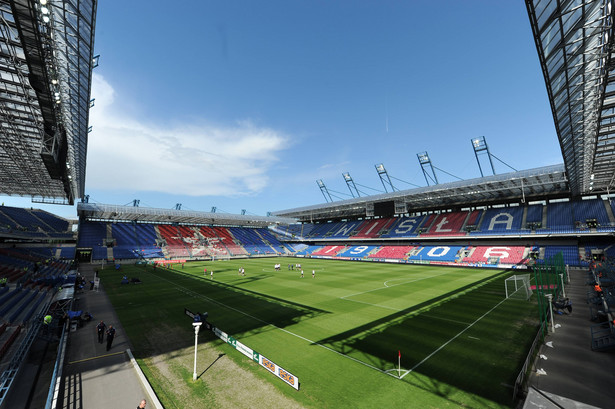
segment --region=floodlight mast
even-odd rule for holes
[[[390,187],[392,192],[396,192],[396,188],[393,185],[390,177],[387,171],[382,163],[375,165],[375,167],[386,193],[388,193],[387,186],[387,182]]]
[[[326,202],[333,202],[333,200],[326,186],[322,180],[323,179],[319,179],[316,181],[324,197]]]
[[[349,172],[346,172],[342,174],[345,181],[353,198],[355,197],[355,195],[353,191],[353,187],[357,195],[356,197],[360,197],[360,193],[357,188],[354,182],[354,181],[350,175]]]
[[[490,152],[484,136],[482,136],[475,138],[471,139],[471,141],[482,178],[484,176],[482,168],[479,158],[479,153],[486,152],[491,168],[493,175],[496,175]]]
[[[417,157],[421,166],[422,171],[424,175],[427,185],[430,186],[429,179],[431,179],[436,185],[439,183],[433,167],[430,159],[427,152],[417,153]]]

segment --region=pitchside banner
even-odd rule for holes
[[[215,335],[247,357],[257,362],[271,373],[279,378],[297,390],[299,390],[299,383],[298,378],[255,351],[248,347],[214,326],[211,328]]]

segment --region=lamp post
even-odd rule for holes
[[[192,323],[195,333],[195,344],[194,359],[194,363],[193,380],[194,382],[197,378],[196,366],[197,364],[197,354],[198,336],[200,328],[202,324],[202,322],[198,321],[196,321]]]

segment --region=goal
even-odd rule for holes
[[[505,284],[506,298],[512,298],[529,300],[533,292],[532,291],[530,285],[530,274],[524,274],[520,275],[514,275],[510,277],[505,280]]]

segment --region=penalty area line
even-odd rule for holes
[[[410,369],[399,378],[402,379],[407,375],[412,372],[417,368],[424,363],[441,350],[464,333],[466,331],[489,314],[503,303],[507,299],[505,298],[469,325],[453,337],[443,344],[429,355]]]

